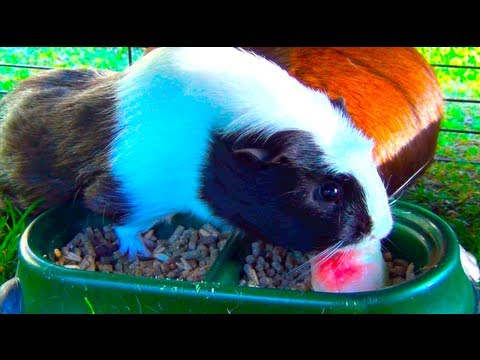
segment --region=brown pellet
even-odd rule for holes
[[[272,266],[275,270],[276,272],[281,273],[283,272],[283,267],[280,262],[272,262]]]
[[[94,233],[92,228],[90,227],[89,227],[85,230],[85,234],[87,237],[87,239],[91,241],[94,240]]]
[[[167,241],[171,244],[177,241],[178,239],[184,231],[185,229],[185,227],[181,225],[178,225],[174,232]]]
[[[209,253],[209,251],[208,247],[204,244],[201,244],[197,246],[197,251],[199,251],[202,257],[207,258]]]
[[[386,262],[391,262],[392,260],[392,254],[388,251],[383,253],[383,257]]]
[[[99,264],[98,267],[98,271],[102,272],[106,272],[110,273],[113,272],[113,266],[110,264]]]
[[[156,252],[152,253],[153,256],[154,257],[160,261],[163,262],[169,261],[170,257],[164,253],[159,252]]]
[[[188,260],[189,259],[198,259],[202,257],[202,252],[199,250],[193,250],[185,252],[182,255],[183,258]]]
[[[183,264],[183,268],[186,270],[191,271],[192,269],[191,265],[187,262],[183,256],[182,258],[180,258],[181,263]]]
[[[207,223],[202,226],[202,228],[206,230],[211,234],[216,237],[218,237],[220,236],[220,232],[214,227],[211,224]]]
[[[249,264],[253,264],[255,261],[255,256],[253,255],[248,255],[246,258],[246,263]]]
[[[155,248],[157,243],[149,238],[143,238],[142,240],[146,247],[150,250],[156,249]]]
[[[203,229],[202,228],[199,232],[200,236],[199,241],[200,244],[211,244],[215,243],[218,239],[218,237],[214,236],[207,232]],[[203,231],[203,235],[202,233]],[[207,234],[209,235],[206,235]]]
[[[406,280],[409,281],[413,279],[414,279],[415,275],[414,274],[414,264],[412,263],[410,263],[407,268],[406,273]]]
[[[253,282],[257,287],[259,284],[259,280],[257,275],[255,271],[250,265],[246,264],[244,267],[244,270],[250,282]]]
[[[398,265],[396,265],[391,269],[391,273],[395,276],[404,276],[406,272],[406,267]]]
[[[266,272],[267,276],[272,277],[276,274],[276,273],[275,269],[271,268],[269,268]]]
[[[408,267],[409,263],[407,261],[400,259],[394,259],[393,262],[394,264],[405,268]]]
[[[78,233],[80,234],[77,234],[71,242],[70,242],[73,247],[77,247],[83,242],[84,234],[82,233]]]
[[[75,253],[73,252],[69,252],[63,257],[67,260],[68,260],[79,263],[82,261],[82,258]]]
[[[219,252],[220,251],[212,246],[210,249],[210,253],[209,256],[212,260],[212,258],[215,259],[217,258]]]
[[[65,246],[61,248],[61,252],[63,256],[67,255],[70,251],[71,250],[67,247]]]
[[[144,239],[151,239],[154,234],[154,229],[150,229],[150,230],[146,232],[143,236]]]
[[[399,277],[395,277],[391,280],[392,284],[393,285],[397,285],[402,283],[406,281],[405,280],[403,277],[397,276]]]
[[[222,239],[224,240],[220,240],[218,243],[218,247],[220,251],[223,249],[227,242],[227,239]]]
[[[259,285],[262,287],[268,287],[271,283],[271,278],[265,277],[261,277],[259,281]]]
[[[261,249],[261,243],[257,241],[258,242],[253,242],[251,245],[252,250],[252,254],[254,257],[258,257],[260,255]]]
[[[68,264],[63,266],[66,268],[73,269],[80,269],[82,268],[78,265],[74,265]]]
[[[199,236],[198,231],[191,229],[191,233],[190,240],[188,245],[188,249],[191,250],[195,250],[197,247]]]

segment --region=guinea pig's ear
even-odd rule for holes
[[[263,148],[243,148],[239,149],[232,149],[233,154],[236,159],[242,162],[257,166],[266,166],[274,164],[280,164],[285,162],[286,158],[283,153],[279,153]]]

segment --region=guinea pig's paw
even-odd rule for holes
[[[130,260],[134,260],[136,258],[137,254],[147,258],[151,258],[152,256],[151,252],[145,245],[140,234],[140,230],[137,229],[137,227],[123,226],[113,227],[116,233],[120,243],[119,251],[122,255],[127,256],[127,253]]]
[[[474,281],[478,283],[480,279],[480,271],[475,256],[468,252],[460,245],[459,244],[460,252],[460,258],[462,266],[467,276]]]

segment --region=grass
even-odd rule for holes
[[[480,165],[457,162],[440,162],[436,161],[418,181],[405,191],[402,200],[410,201],[426,208],[437,214],[447,222],[457,234],[460,243],[480,260]],[[435,71],[445,98],[467,99],[480,100],[480,70],[472,69],[447,68],[435,67]],[[469,162],[475,162],[480,163],[480,135],[451,133],[442,132],[439,136],[436,157]],[[445,102],[445,117],[442,123],[442,128],[451,129],[480,131],[480,104]],[[470,48],[447,47],[443,48],[418,48],[430,64],[439,64],[480,66],[480,48]]]
[[[480,260],[480,166],[470,164],[435,162],[419,180],[403,193],[402,200],[410,201],[431,210],[447,221],[457,234],[461,243]],[[0,48],[0,63],[15,64],[25,64],[65,68],[95,68],[121,71],[128,66],[128,48]],[[0,211],[0,283],[14,275],[16,251],[18,244],[18,235],[24,231],[26,216],[10,206]],[[445,98],[473,99],[480,100],[480,71],[475,69],[465,69],[436,67],[435,71]],[[440,133],[437,152],[438,157],[465,161],[480,162],[480,135]],[[430,64],[440,64],[480,66],[480,48],[444,47],[446,48],[418,48]],[[480,132],[480,104],[446,102],[445,115],[442,127],[446,129],[475,130]],[[11,91],[17,82],[45,70],[20,69],[0,66],[0,91]],[[133,61],[142,56],[143,48],[133,48]],[[94,314],[93,308],[86,297],[85,301]]]
[[[16,269],[16,263],[17,249],[20,236],[26,228],[28,216],[40,202],[40,200],[33,204],[23,213],[17,209],[6,199],[5,201],[6,205],[5,209],[0,209],[0,239],[3,241],[0,241],[0,284],[12,277]]]
[[[128,49],[124,47],[98,48],[92,47],[53,47],[49,48],[27,47],[10,48],[6,47],[0,47],[0,63],[7,64],[24,64],[51,67],[60,68],[88,68],[107,69],[120,71],[127,67],[129,63],[128,58]],[[0,66],[0,90],[10,91],[18,81],[46,70],[28,69],[23,69]],[[143,52],[143,48],[133,48],[133,59],[134,61],[141,57]]]
[[[480,260],[480,182],[479,165],[438,162],[435,162],[419,180],[406,191],[401,200],[410,201],[426,208],[435,213],[448,222],[457,235],[460,243]]]
[[[91,314],[95,314],[94,308],[93,307],[91,303],[87,297],[84,297],[84,299],[86,303],[90,310]]]

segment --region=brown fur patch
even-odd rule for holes
[[[109,146],[116,132],[115,112],[115,81],[122,75],[112,72],[85,70],[62,70],[49,71],[21,82],[16,89],[3,98],[0,105],[0,193],[7,197],[19,208],[25,208],[41,197],[45,199],[39,211],[73,201],[83,201],[91,209],[115,218],[120,218],[128,212],[128,207],[119,192],[119,185],[110,174],[110,166],[107,159]]]
[[[414,180],[423,174],[431,163],[433,161],[439,133],[440,121],[433,122],[426,128],[422,130],[411,139],[409,143],[398,151],[397,156],[391,158],[379,166],[379,172],[387,189],[388,196],[392,195],[394,192],[405,184],[409,178],[408,175],[412,176],[426,164],[428,164],[411,179],[408,186],[414,183]],[[398,174],[404,174],[400,177]]]

